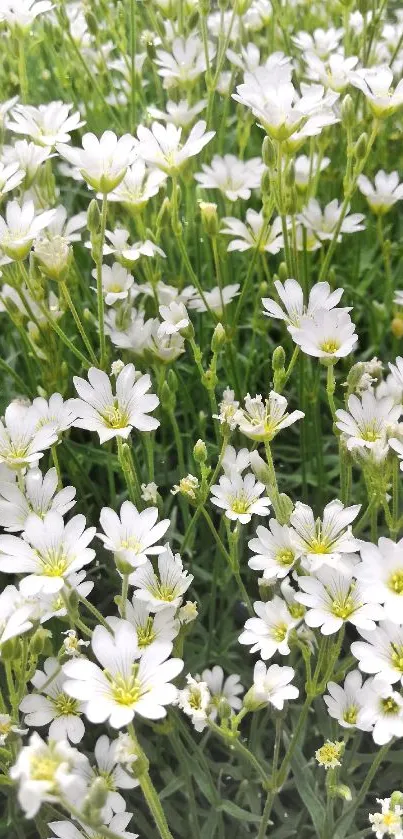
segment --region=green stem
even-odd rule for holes
[[[26,103],[28,100],[28,81],[26,65],[26,56],[25,35],[24,30],[18,30],[18,70],[20,90],[20,95],[22,103]]]
[[[54,466],[56,469],[58,481],[58,488],[61,489],[63,487],[61,470],[57,452],[57,447],[55,443],[53,446],[52,444],[51,450],[52,458]]]
[[[364,799],[379,768],[390,748],[391,743],[388,743],[376,752],[376,753],[358,794],[355,800],[347,809],[337,821],[334,828],[333,839],[343,839],[345,833],[352,821],[355,812]]]
[[[139,507],[141,507],[142,502],[141,495],[141,487],[133,461],[131,454],[129,445],[122,440],[118,435],[117,440],[117,446],[119,463],[124,477],[130,499],[133,503]]]
[[[136,73],[135,69],[136,51],[136,0],[130,0],[130,55],[131,87],[130,110],[130,127],[131,133],[134,133],[136,121]]]
[[[106,366],[106,347],[105,334],[104,311],[104,299],[102,281],[103,248],[104,244],[108,204],[107,199],[107,194],[103,194],[102,200],[101,219],[101,224],[99,240],[97,244],[96,265],[97,288],[98,321],[99,329],[100,351],[100,367],[104,370]]]
[[[148,770],[139,773],[138,781],[153,818],[161,839],[173,839],[163,810],[156,790],[151,780]],[[139,765],[148,766],[148,760],[136,737],[132,724],[128,726],[129,732],[136,745],[136,750],[138,757]]]
[[[69,308],[82,339],[91,360],[94,365],[97,366],[97,360],[92,348],[91,342],[90,342],[86,333],[67,286],[65,282],[61,282],[60,287],[66,303]]]

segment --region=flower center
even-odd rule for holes
[[[293,550],[284,548],[278,551],[276,555],[276,561],[278,565],[284,566],[288,566],[292,564],[294,560],[295,556]]]
[[[51,700],[56,712],[56,716],[66,716],[70,715],[79,716],[78,705],[77,700],[70,697],[64,693],[60,693],[55,699]]]
[[[233,498],[231,504],[231,508],[234,513],[241,514],[247,513],[249,509],[250,505],[250,501],[244,494],[240,494],[240,495]]]
[[[278,642],[281,642],[286,638],[288,626],[284,623],[283,622],[282,624],[278,624],[273,630],[272,633],[274,640]]]
[[[50,551],[45,555],[43,556],[38,555],[40,561],[42,566],[42,574],[51,577],[59,577],[65,574],[69,567],[70,563],[62,548],[58,548],[60,550]]]
[[[128,425],[129,417],[127,411],[122,410],[116,403],[104,409],[103,418],[108,425],[112,428],[123,428]]]
[[[148,617],[146,623],[142,626],[137,627],[137,631],[138,645],[141,648],[149,646],[153,642],[157,636],[153,629],[154,621],[153,617]]]
[[[107,290],[108,291],[114,293],[120,293],[123,289],[122,285],[118,283],[113,283],[115,284],[111,284]]]
[[[30,775],[32,780],[54,782],[54,776],[61,762],[58,758],[50,755],[42,755],[36,756],[36,755],[31,758],[30,767]]]
[[[141,552],[142,548],[142,544],[134,537],[130,537],[121,541],[120,545],[120,549],[129,550],[133,550],[137,554]]]
[[[203,697],[202,693],[199,688],[194,687],[190,693],[188,699],[188,703],[190,707],[194,710],[201,710],[203,707]]]
[[[403,645],[392,644],[391,645],[392,650],[391,657],[391,661],[396,669],[403,673]]]
[[[377,426],[375,422],[372,423],[367,425],[362,428],[361,435],[362,439],[368,442],[375,442],[382,437]]]
[[[323,352],[330,353],[335,353],[340,347],[340,342],[335,339],[327,339],[329,340],[323,342],[320,346],[320,348]]]
[[[400,707],[396,701],[393,697],[388,697],[381,700],[380,704],[382,710],[385,715],[395,715],[399,713]]]
[[[351,725],[355,725],[357,720],[358,712],[358,708],[355,706],[350,706],[350,707],[346,709],[343,715],[343,720],[347,723]]]
[[[398,570],[392,574],[389,578],[388,583],[389,588],[394,592],[400,595],[403,594],[403,570]]]
[[[344,597],[337,598],[333,600],[331,610],[333,615],[345,621],[356,609],[356,605],[352,596],[349,594]]]

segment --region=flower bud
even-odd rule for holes
[[[250,457],[250,464],[253,472],[258,480],[266,484],[270,483],[271,477],[269,467],[256,450],[251,452]]]
[[[392,333],[395,337],[399,339],[403,337],[403,317],[399,315],[399,316],[394,317],[391,323],[391,329]]]
[[[363,160],[367,152],[368,142],[368,136],[364,131],[360,136],[355,145],[354,150],[354,155],[357,161]]]
[[[272,357],[272,367],[273,371],[278,371],[284,369],[285,365],[286,355],[285,357],[285,352],[282,346],[275,347]]]
[[[159,394],[160,398],[161,405],[164,410],[168,412],[175,410],[176,400],[175,392],[171,390],[167,381],[164,381]]]
[[[167,382],[170,389],[173,393],[176,393],[178,389],[178,379],[176,374],[174,370],[170,369],[168,372],[167,378]]]
[[[221,348],[225,342],[226,338],[226,334],[223,325],[219,322],[215,328],[212,338],[211,343],[211,349],[213,353],[218,353]]]
[[[286,187],[290,189],[294,186],[295,182],[295,166],[293,161],[291,161],[287,167],[285,171],[285,175],[284,180]]]
[[[268,197],[271,193],[271,178],[269,170],[265,169],[262,175],[261,180],[261,189],[264,202]]]
[[[288,277],[288,274],[287,267],[285,262],[281,262],[279,266],[278,273],[279,279],[283,284]]]
[[[100,232],[101,224],[101,216],[97,200],[96,199],[92,199],[89,205],[87,213],[87,228],[91,234],[97,234]]]
[[[17,646],[15,637],[4,642],[1,646],[1,657],[3,661],[11,661],[16,658]]]
[[[276,153],[274,145],[270,137],[266,136],[263,141],[262,146],[262,156],[264,164],[270,169],[275,165],[276,161]]]
[[[89,808],[97,810],[101,810],[105,805],[108,794],[108,788],[105,779],[101,777],[97,777],[92,783],[89,790],[87,798]]]
[[[346,94],[342,101],[341,108],[341,113],[342,121],[346,126],[350,127],[354,124],[355,120],[355,112],[353,100],[350,94]]]
[[[67,279],[72,257],[72,249],[68,240],[61,236],[56,236],[50,240],[41,240],[35,245],[34,250],[35,255],[42,270],[47,277],[58,282],[63,282]]]
[[[51,633],[47,630],[39,627],[35,632],[30,641],[29,647],[30,653],[38,657],[43,652],[47,639],[51,637]]]
[[[207,234],[212,237],[217,236],[219,231],[219,224],[217,210],[217,204],[208,202],[200,201],[199,206],[203,228]]]
[[[196,443],[193,449],[193,455],[196,462],[200,464],[206,462],[207,458],[207,449],[206,445],[203,440],[199,439]]]

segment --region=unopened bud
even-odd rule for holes
[[[286,358],[284,348],[281,346],[277,346],[273,352],[272,359],[272,367],[273,371],[278,371],[283,370],[285,366],[285,362]]]
[[[164,381],[162,385],[161,390],[159,395],[162,408],[166,411],[171,411],[175,409],[176,400],[175,393],[171,390],[167,381]]]
[[[217,210],[217,205],[214,203],[200,201],[199,205],[202,223],[205,231],[208,235],[213,237],[218,235],[219,229],[219,224]]]
[[[223,345],[225,343],[226,337],[225,329],[221,323],[218,323],[214,331],[211,342],[211,349],[213,353],[218,353],[220,349]]]
[[[41,627],[39,627],[35,632],[30,641],[29,649],[31,653],[36,656],[39,656],[43,651],[47,640],[50,636],[50,631],[46,630]]]
[[[285,171],[285,176],[284,180],[286,187],[291,189],[294,186],[295,182],[295,166],[293,161],[291,161],[287,167]]]
[[[363,160],[367,152],[368,142],[368,136],[364,131],[360,136],[355,145],[354,150],[354,155],[357,161]]]
[[[86,803],[89,809],[101,810],[105,805],[108,795],[108,787],[105,779],[101,777],[97,777],[92,783],[89,790]]]
[[[283,283],[285,282],[285,281],[288,277],[288,273],[287,266],[285,262],[281,262],[279,266],[278,273],[279,280]]]
[[[392,333],[396,338],[401,339],[403,336],[403,316],[397,316],[392,319],[391,325],[391,329]]]
[[[87,215],[87,227],[91,234],[97,234],[100,232],[101,224],[101,217],[99,208],[97,200],[93,199],[90,203],[88,208]]]
[[[268,197],[271,193],[271,178],[269,170],[265,169],[261,178],[261,188],[263,200],[267,200]]]
[[[276,153],[274,145],[270,137],[266,136],[263,141],[262,146],[262,158],[264,163],[268,168],[272,168],[275,164],[276,160]]]
[[[207,459],[207,450],[206,445],[203,440],[199,439],[196,443],[193,449],[193,454],[194,458],[197,463],[205,463]]]
[[[346,94],[342,102],[341,107],[341,112],[342,122],[347,126],[353,126],[355,119],[355,112],[353,100],[350,94]]]

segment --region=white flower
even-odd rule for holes
[[[234,217],[224,217],[222,221],[227,226],[221,229],[221,233],[225,235],[229,235],[234,237],[228,246],[228,252],[237,251],[243,252],[255,247],[262,253],[266,252],[273,254],[277,254],[283,246],[282,225],[280,217],[275,218],[271,225],[267,225],[267,220],[264,219],[262,211],[258,212],[251,208],[246,211],[246,221],[245,223]]]
[[[208,712],[211,696],[206,682],[194,678],[188,673],[186,677],[187,683],[187,687],[178,691],[177,704],[187,716],[189,716],[196,731],[201,732],[207,724]]]
[[[402,821],[403,809],[399,804],[392,805],[390,798],[381,799],[377,798],[377,803],[381,805],[381,813],[369,814],[368,818],[372,826],[372,829],[377,839],[382,839],[386,836],[395,837],[398,839],[402,839],[403,835]]]
[[[34,617],[35,605],[24,599],[21,594],[15,586],[9,585],[4,588],[0,595],[0,649],[4,643],[12,638],[20,636],[31,629],[33,625]]]
[[[282,710],[284,706],[284,702],[289,699],[294,699],[298,697],[300,690],[290,683],[296,673],[292,667],[284,666],[273,664],[266,668],[264,662],[260,660],[255,664],[254,671],[254,684],[248,692],[244,701],[245,706],[254,709],[270,704],[274,706],[277,710]]]
[[[387,743],[394,737],[403,737],[403,697],[397,692],[393,690],[390,684],[377,676],[372,679],[367,681],[366,686],[368,689],[365,708],[362,713],[362,720],[364,724],[373,724],[373,736],[374,742],[378,745],[383,745]]]
[[[166,182],[166,174],[157,169],[151,170],[146,168],[144,161],[140,160],[136,160],[134,164],[128,167],[124,178],[114,190],[108,194],[108,201],[113,201],[121,203],[131,209],[135,210],[142,207],[154,196],[158,193],[161,187]]]
[[[76,418],[76,413],[74,409],[75,400],[71,399],[64,400],[60,393],[53,393],[48,400],[42,397],[35,398],[29,410],[29,417],[35,420],[35,429],[38,431],[52,428],[59,435],[64,431],[70,428]]]
[[[106,549],[113,552],[116,558],[128,563],[134,568],[147,562],[148,556],[161,554],[164,550],[163,545],[155,545],[155,543],[164,536],[170,524],[170,519],[165,519],[157,523],[158,511],[157,507],[150,507],[140,512],[131,501],[127,500],[122,504],[119,515],[109,507],[102,508],[100,515],[100,523],[105,533],[97,534],[103,542]]]
[[[195,81],[200,75],[206,71],[206,57],[203,42],[197,34],[191,33],[187,38],[175,37],[171,44],[171,52],[157,48],[155,62],[158,67],[158,73],[164,80],[164,88],[170,88],[179,85],[186,85]],[[208,58],[211,63],[215,54],[215,50],[212,44],[208,43],[207,46]]]
[[[193,121],[196,116],[204,110],[207,104],[207,99],[202,99],[191,106],[186,99],[182,99],[178,102],[168,100],[165,105],[167,111],[162,111],[158,108],[154,107],[148,107],[148,113],[152,119],[174,124],[175,126],[188,127]]]
[[[290,518],[290,523],[293,528],[293,540],[299,553],[307,562],[303,564],[311,573],[315,573],[318,569],[324,565],[330,566],[341,571],[349,572],[351,567],[350,559],[352,554],[359,550],[360,542],[352,536],[351,524],[356,518],[360,509],[360,504],[345,508],[339,500],[334,500],[326,505],[323,512],[323,517],[315,520],[312,508],[298,501]]]
[[[8,737],[14,733],[19,734],[23,734],[27,733],[27,729],[22,729],[17,726],[13,724],[12,717],[8,714],[0,713],[0,746],[4,746],[6,743]]]
[[[296,36],[292,37],[293,43],[304,53],[310,51],[322,58],[326,58],[331,54],[338,51],[339,43],[343,35],[343,28],[335,29],[333,26],[326,30],[319,27],[311,33],[304,31],[299,31]]]
[[[38,468],[34,468],[27,471],[24,481],[24,493],[16,483],[5,482],[0,483],[0,524],[9,532],[23,531],[29,515],[34,513],[41,518],[51,510],[58,512],[63,516],[74,506],[76,489],[70,486],[58,491],[58,481],[56,469],[52,467],[44,476]]]
[[[207,685],[210,695],[209,719],[215,720],[221,705],[229,705],[232,711],[239,711],[242,705],[242,701],[240,695],[243,691],[243,687],[240,681],[239,675],[233,674],[225,678],[223,668],[216,664],[212,669],[205,669],[201,674],[201,681]]]
[[[372,632],[360,631],[360,634],[366,641],[354,641],[351,647],[352,654],[358,659],[360,668],[364,673],[379,674],[383,680],[392,684],[400,680],[403,685],[403,626],[395,624],[389,620],[385,620]]]
[[[313,319],[317,310],[332,310],[337,306],[343,293],[343,289],[331,290],[328,282],[323,282],[313,285],[309,294],[308,305],[304,304],[303,292],[299,283],[294,279],[286,279],[283,285],[278,279],[273,283],[284,308],[271,298],[262,298],[263,307],[267,310],[262,313],[272,318],[283,320],[289,326],[299,327],[301,320],[303,316]]]
[[[3,0],[2,7],[0,10],[0,21],[5,21],[11,26],[17,26],[23,29],[28,29],[36,18],[38,16],[52,9],[55,5],[49,0]]]
[[[393,90],[391,86],[393,82],[393,72],[386,64],[375,66],[368,68],[362,68],[350,74],[350,82],[362,91],[375,117],[385,117],[395,112],[403,103],[403,80],[399,81],[397,87]]]
[[[0,161],[0,199],[5,194],[17,187],[24,179],[24,173],[20,168],[18,162],[13,162],[6,164],[2,161]]]
[[[249,473],[244,477],[234,471],[229,478],[226,474],[220,478],[219,483],[211,487],[212,496],[211,500],[214,505],[224,510],[227,518],[233,521],[238,521],[242,524],[249,523],[253,514],[264,516],[269,514],[270,499],[265,496],[260,498],[265,490],[264,484],[256,481],[255,475]]]
[[[76,631],[72,629],[69,629],[62,633],[65,637],[63,641],[63,649],[66,654],[73,657],[79,656],[81,654],[80,647],[84,647],[89,645],[89,641],[85,641],[79,638],[78,637]]]
[[[179,621],[175,618],[176,606],[165,606],[154,614],[149,604],[137,598],[135,593],[131,602],[126,600],[125,619],[130,622],[136,631],[138,644],[140,651],[153,648],[156,646],[163,646],[166,651],[166,658],[171,654],[173,645],[172,642],[179,632]]]
[[[266,67],[258,67],[251,73],[246,71],[243,84],[237,86],[237,93],[233,94],[233,98],[250,109],[255,117],[272,137],[280,141],[290,140],[298,143],[303,137],[318,135],[324,126],[334,123],[337,119],[332,109],[338,95],[333,92],[326,92],[323,86],[301,84],[301,97],[290,80],[284,80],[281,69],[274,72]]]
[[[330,89],[339,93],[345,90],[350,83],[351,74],[358,62],[358,57],[354,56],[345,57],[342,53],[332,53],[327,59],[323,60],[313,53],[305,53],[305,59],[308,69],[308,77],[314,81],[322,83],[325,87]]]
[[[158,328],[158,332],[159,336],[172,335],[186,328],[189,324],[189,317],[185,305],[181,302],[177,302],[174,300],[166,306],[162,305],[158,308],[162,319],[162,322]]]
[[[403,199],[403,185],[399,181],[399,175],[396,170],[388,174],[383,170],[379,170],[376,174],[374,180],[374,186],[368,178],[364,175],[360,175],[357,181],[359,189],[367,199],[369,205],[375,214],[384,215],[396,202]]]
[[[358,340],[355,330],[355,326],[350,317],[349,313],[341,309],[334,309],[330,310],[317,310],[313,319],[308,316],[303,316],[298,327],[289,326],[289,331],[293,339],[305,354],[321,359],[328,363],[335,363],[337,359],[345,357],[352,352]]]
[[[78,772],[88,763],[88,759],[65,741],[51,741],[46,744],[35,731],[30,737],[29,744],[21,749],[16,762],[10,769],[10,775],[12,779],[18,782],[18,800],[27,818],[33,818],[39,810],[43,802],[57,802],[60,796],[72,802],[77,807],[83,799],[86,791],[86,783]]]
[[[37,214],[33,200],[27,200],[21,205],[15,200],[7,203],[5,219],[0,215],[0,251],[11,260],[24,260],[28,254],[39,232],[49,224],[56,211],[52,209]]]
[[[179,607],[182,602],[182,597],[193,581],[193,576],[183,570],[183,564],[179,554],[174,555],[167,544],[164,551],[158,558],[158,577],[150,561],[141,566],[130,576],[129,583],[135,587],[134,597],[146,603],[153,612],[157,612],[167,606]]]
[[[273,582],[277,579],[282,579],[287,575],[301,555],[301,551],[296,539],[294,530],[286,525],[280,525],[273,517],[269,523],[270,530],[262,526],[258,526],[256,532],[256,538],[251,539],[248,543],[248,547],[256,554],[248,560],[248,564],[253,570],[263,570],[263,580]]]
[[[402,412],[402,404],[396,405],[392,397],[383,397],[379,399],[370,391],[365,391],[360,398],[353,394],[348,397],[348,411],[341,409],[336,411],[337,422],[336,426],[341,431],[349,450],[360,449],[366,449],[370,450],[376,447],[381,443],[387,444],[388,434],[392,432]]]
[[[295,172],[295,182],[297,187],[301,190],[305,190],[311,179],[328,167],[330,163],[330,158],[326,157],[321,158],[317,153],[314,153],[311,158],[306,155],[300,155],[294,160]]]
[[[118,262],[114,262],[112,267],[105,264],[102,265],[102,287],[105,298],[105,302],[108,306],[112,305],[118,301],[127,299],[130,290],[134,282],[133,276]],[[97,280],[97,269],[92,270],[92,276]]]
[[[206,303],[210,310],[221,316],[225,306],[231,303],[238,294],[240,286],[238,283],[228,285],[221,289],[217,286],[210,290],[204,290],[204,300],[196,294],[189,302],[189,308],[193,309],[199,312],[203,312],[207,311]]]
[[[147,503],[156,504],[158,499],[158,485],[154,482],[150,482],[147,484],[141,484],[141,498]]]
[[[31,137],[38,145],[53,147],[57,142],[66,143],[70,141],[70,132],[82,126],[84,122],[80,120],[80,115],[77,111],[70,115],[73,106],[59,101],[55,101],[46,104],[42,104],[37,107],[33,106],[20,104],[15,106],[12,112],[13,122],[9,120],[7,126],[10,131]]]
[[[251,645],[250,653],[260,652],[261,659],[265,660],[273,657],[277,651],[281,656],[290,654],[289,636],[296,623],[292,617],[283,599],[276,594],[272,600],[265,603],[257,601],[253,604],[254,610],[258,617],[248,619],[245,624],[244,630],[238,638],[239,644]]]
[[[8,100],[3,101],[5,102],[0,102],[0,125],[3,126],[5,125],[7,115],[14,107],[17,103],[19,98],[18,96],[14,96]],[[7,125],[8,128],[8,122]]]
[[[39,168],[51,155],[51,148],[40,146],[33,142],[29,142],[26,140],[18,140],[14,145],[5,147],[3,151],[3,159],[7,164],[17,166],[18,169],[22,171],[25,182],[24,186],[29,187],[37,174]]]
[[[78,415],[73,425],[92,431],[97,431],[101,444],[117,436],[126,440],[134,427],[140,431],[150,431],[156,429],[159,425],[159,421],[147,415],[159,405],[159,398],[154,394],[146,394],[151,386],[151,379],[147,373],[136,380],[136,372],[133,364],[127,364],[119,374],[116,380],[116,394],[114,395],[109,377],[103,371],[93,367],[88,372],[88,382],[76,376],[72,379],[80,398],[73,401]]]
[[[105,230],[105,235],[106,241],[103,248],[103,255],[114,254],[117,258],[122,260],[124,265],[132,267],[141,256],[152,257],[158,256],[165,257],[164,251],[148,239],[143,242],[139,241],[131,245],[128,242],[130,234],[125,228],[115,228],[114,231]]]
[[[260,157],[244,161],[231,154],[227,154],[222,157],[215,154],[210,165],[202,164],[202,172],[195,174],[195,179],[204,189],[219,189],[231,201],[250,198],[251,190],[259,188],[265,167]]]
[[[237,427],[240,414],[239,407],[239,402],[235,400],[235,392],[229,388],[225,388],[222,400],[219,404],[219,408],[220,414],[212,416],[219,420],[220,424],[225,424],[229,426],[230,430],[233,430]]]
[[[146,322],[150,327],[147,339],[144,344],[144,348],[153,354],[157,358],[164,363],[169,363],[173,361],[183,353],[185,349],[185,340],[182,334],[177,331],[166,331],[163,325],[156,319],[152,319]]]
[[[49,827],[55,835],[49,839],[99,839],[99,831],[104,825],[100,825],[99,829],[86,826],[80,830],[70,821],[60,821],[56,822],[49,822]],[[129,812],[121,812],[113,815],[113,816],[106,826],[119,839],[138,839],[138,834],[125,830],[132,818],[133,814]]]
[[[113,131],[108,130],[103,133],[99,140],[94,133],[85,133],[82,139],[82,148],[73,148],[63,143],[56,143],[57,151],[74,166],[78,168],[82,176],[88,185],[97,191],[105,194],[113,191],[124,178],[127,168],[133,161],[135,157],[134,145],[136,140],[128,133],[119,138]]]
[[[31,680],[37,692],[26,695],[20,704],[20,710],[25,714],[24,723],[30,726],[41,727],[50,724],[48,735],[52,740],[58,741],[66,739],[75,744],[81,741],[85,733],[85,727],[80,717],[83,707],[77,700],[73,699],[66,694],[63,687],[65,679],[57,659],[53,658],[47,658],[44,663],[44,671],[37,670]]]
[[[67,694],[85,703],[85,713],[90,722],[99,723],[108,720],[112,728],[121,728],[127,726],[137,713],[148,719],[158,719],[166,715],[165,705],[171,704],[176,698],[177,690],[170,682],[184,667],[181,659],[166,659],[166,651],[162,646],[146,650],[142,656],[137,643],[137,633],[128,621],[121,621],[115,627],[113,636],[106,628],[99,626],[95,628],[92,638],[92,650],[101,667],[81,657],[64,665],[64,672],[67,677],[64,687]]]
[[[5,411],[4,424],[0,419],[0,463],[4,463],[10,468],[17,469],[34,464],[43,456],[45,450],[51,447],[57,440],[56,429],[52,425],[36,429],[36,419],[30,409],[12,402]]]
[[[353,670],[347,674],[343,686],[332,681],[328,682],[327,687],[329,694],[323,697],[326,704],[329,715],[338,721],[339,725],[344,728],[358,728],[365,731],[371,730],[373,724],[363,721],[362,717],[365,710],[368,697],[368,688],[367,684],[362,685],[362,676],[358,670]]]
[[[87,766],[83,768],[83,774],[89,786],[98,778],[102,778],[107,788],[107,797],[101,812],[103,821],[109,824],[115,813],[124,813],[126,806],[125,798],[119,793],[117,789],[134,789],[138,784],[138,780],[130,775],[120,764],[117,757],[119,739],[111,740],[105,735],[101,735],[95,743],[94,752],[96,763],[94,767]]]
[[[233,446],[227,444],[222,461],[222,468],[226,475],[230,477],[233,471],[240,473],[243,473],[250,464],[250,452],[245,448],[236,451]]]
[[[20,587],[22,594],[26,596],[36,595],[40,591],[50,594],[55,594],[63,588],[68,577],[92,561],[96,551],[87,547],[95,535],[95,527],[85,529],[86,520],[83,515],[74,516],[66,525],[60,513],[52,511],[45,514],[43,520],[32,514],[26,523],[23,539],[10,535],[0,535],[0,570],[4,573],[23,574],[27,575],[21,580]]]
[[[323,212],[317,199],[311,198],[306,206],[300,214],[299,219],[304,226],[316,236],[319,241],[323,241],[332,240],[342,212],[342,205],[335,199],[326,205]],[[365,215],[358,213],[348,215],[349,208],[347,208],[347,212],[344,217],[338,234],[337,241],[341,242],[343,233],[351,234],[365,229],[363,222]]]
[[[389,538],[381,537],[378,542],[378,546],[370,543],[361,542],[360,552],[362,561],[355,569],[356,575],[363,589],[367,601],[377,604],[384,603],[385,617],[396,624],[402,624],[403,586],[403,538],[396,543]]]
[[[253,398],[248,394],[245,398],[245,407],[240,413],[238,421],[240,431],[250,439],[259,441],[266,440],[270,441],[283,429],[288,427],[306,415],[302,412],[297,410],[288,415],[287,410],[287,398],[271,390],[268,400],[263,403],[261,394]]]
[[[298,576],[298,585],[303,590],[296,595],[296,600],[306,606],[308,610],[304,619],[308,626],[312,628],[320,627],[322,635],[330,635],[336,633],[347,622],[353,623],[356,627],[369,630],[375,630],[375,622],[384,616],[383,608],[369,601],[363,586],[354,580],[352,571],[343,573],[339,573],[333,569],[324,567],[317,572],[316,577]]]
[[[153,122],[150,130],[140,124],[137,131],[137,135],[139,142],[136,148],[138,156],[148,163],[160,169],[168,174],[176,174],[185,162],[191,157],[198,154],[201,150],[215,135],[214,131],[205,132],[206,124],[203,120],[197,122],[192,129],[186,142],[182,145],[181,140],[182,129],[170,124],[163,126],[157,122]]]

